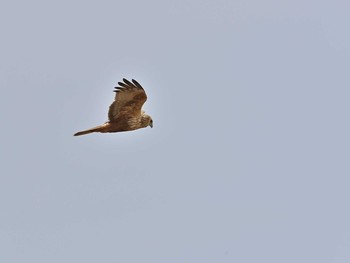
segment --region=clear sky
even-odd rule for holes
[[[258,262],[279,263],[350,263],[350,209],[349,128],[350,66],[349,1],[278,0],[108,1],[4,1],[0,3],[0,87],[1,146],[0,187],[0,261],[8,263],[78,263],[112,262],[133,263],[218,263],[225,262],[254,263]],[[108,107],[114,98],[113,88],[123,77],[138,80],[145,88],[149,98],[144,108],[154,119],[154,127],[126,133],[94,134],[78,137],[71,136],[77,131],[95,126],[107,120]]]

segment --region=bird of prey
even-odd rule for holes
[[[74,136],[78,136],[87,134],[95,132],[106,133],[129,131],[147,127],[153,127],[153,122],[152,117],[148,115],[141,109],[147,98],[146,94],[143,88],[136,80],[132,79],[132,82],[131,82],[124,78],[122,82],[118,82],[119,86],[115,88],[114,92],[116,92],[115,101],[110,105],[108,113],[108,121],[101,125],[93,128],[75,133]]]

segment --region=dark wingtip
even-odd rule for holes
[[[143,89],[143,87],[134,79],[132,79],[133,84],[137,87],[141,89]]]
[[[128,85],[134,86],[133,85],[129,80],[128,80],[124,78],[123,79],[124,83],[126,83]],[[125,84],[124,84],[124,85],[125,85]]]
[[[118,82],[118,83],[121,87],[128,88],[128,85],[122,82]]]
[[[114,87],[115,91],[114,89],[114,92],[126,89],[123,87]],[[124,85],[125,85],[125,84],[124,83]]]
[[[115,87],[116,90],[113,91],[116,92],[120,90],[131,88],[138,88],[143,90],[143,87],[134,79],[132,79],[132,82],[131,82],[125,78],[122,78],[123,82],[118,82],[118,85],[122,86],[120,87]]]

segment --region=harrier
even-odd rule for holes
[[[147,127],[148,126],[153,127],[153,122],[152,117],[148,115],[141,109],[147,98],[146,94],[143,88],[136,80],[132,79],[132,82],[131,82],[124,78],[122,82],[118,82],[119,86],[115,88],[114,92],[116,92],[115,101],[110,105],[108,115],[109,120],[103,124],[99,126],[86,130],[75,133],[74,136],[78,136],[87,134],[95,132],[106,133],[129,131]]]

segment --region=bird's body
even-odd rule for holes
[[[114,102],[110,105],[108,114],[109,120],[105,123],[99,126],[83,131],[78,132],[73,136],[78,136],[87,134],[95,132],[106,133],[129,131],[147,127],[148,126],[153,127],[153,121],[151,117],[141,110],[142,106],[147,99],[146,93],[142,87],[134,78],[131,82],[123,78],[124,84],[122,81],[117,83],[121,86],[115,88],[116,95]]]

